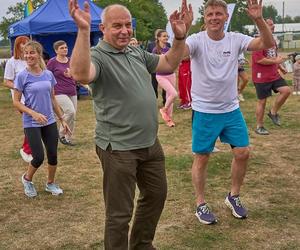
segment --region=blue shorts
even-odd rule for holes
[[[249,139],[247,127],[245,121],[241,112],[239,108],[235,110],[230,112],[218,114],[205,113],[193,111],[192,126],[192,152],[202,154],[211,153],[213,150],[216,141],[219,136],[221,141],[221,142],[230,144],[233,147],[245,147],[249,146]]]

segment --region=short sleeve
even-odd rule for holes
[[[156,69],[159,62],[159,57],[160,59],[159,55],[150,53],[141,49],[140,50],[142,54],[143,52],[143,56],[144,58],[146,63],[146,67],[149,73],[153,73],[156,72]]]
[[[254,40],[254,38],[240,33],[237,33],[235,34],[239,36],[239,40],[241,41],[241,49],[240,51],[241,53],[247,51],[248,48],[250,43],[251,43],[252,40]]]
[[[25,77],[26,77],[23,70],[22,72],[21,70],[21,72],[17,74],[16,78],[14,80],[14,89],[19,90],[17,91],[23,92],[25,81]]]
[[[47,69],[51,71],[53,71],[53,59],[50,59],[47,64]]]
[[[95,68],[96,74],[95,73],[95,78],[93,80],[97,79],[101,73],[102,65],[100,60],[101,56],[100,54],[94,46],[92,49],[91,47],[91,61]]]
[[[54,85],[58,84],[57,83],[57,82],[52,72],[48,70],[48,73],[50,78],[51,86],[54,87]]]
[[[10,80],[14,80],[16,76],[15,75],[14,67],[13,63],[13,59],[12,58],[8,60],[5,67],[4,78],[5,79]]]
[[[197,44],[198,44],[197,40],[199,39],[198,36],[200,35],[196,34],[193,34],[187,38],[186,41],[186,45],[187,45],[189,49],[190,57],[192,58],[194,57],[197,50]]]

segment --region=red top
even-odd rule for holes
[[[277,48],[276,44],[275,46],[269,49],[257,51],[252,52],[252,79],[254,83],[262,83],[271,82],[277,80],[281,77],[278,71],[278,70],[279,65],[277,64],[263,65],[256,62],[264,58],[273,58],[277,57]]]

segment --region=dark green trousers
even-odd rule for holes
[[[167,185],[165,169],[165,160],[163,150],[157,138],[154,145],[148,148],[126,151],[114,151],[109,147],[106,151],[96,146],[96,151],[102,164],[103,172],[103,190],[106,214],[104,240],[105,250],[148,250],[153,249],[152,242],[154,238],[156,228],[165,203],[167,192]],[[138,186],[140,193],[137,201],[137,205],[130,235],[130,239],[128,244],[129,223],[132,218],[136,185]]]

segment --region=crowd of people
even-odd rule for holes
[[[96,150],[103,172],[103,190],[105,206],[105,221],[104,244],[106,249],[155,249],[152,243],[157,225],[164,206],[167,194],[167,184],[164,153],[158,137],[158,110],[157,106],[158,86],[163,89],[163,106],[159,111],[164,122],[171,128],[175,126],[173,111],[174,102],[177,96],[175,71],[178,67],[178,88],[180,100],[179,109],[192,109],[192,151],[194,159],[192,166],[192,181],[195,192],[195,215],[202,224],[213,224],[218,221],[217,217],[211,210],[205,197],[205,186],[210,155],[214,151],[216,140],[229,144],[232,150],[231,175],[231,187],[226,196],[224,201],[236,219],[244,219],[248,217],[248,211],[242,202],[240,195],[250,153],[248,129],[239,105],[239,101],[244,101],[243,92],[249,81],[244,65],[247,61],[243,55],[248,51],[252,52],[252,76],[257,96],[256,116],[257,126],[255,132],[259,135],[269,134],[263,122],[267,98],[272,95],[272,91],[278,94],[268,114],[274,124],[280,126],[279,110],[292,92],[279,72],[286,73],[281,63],[286,59],[277,54],[277,45],[273,37],[274,24],[271,19],[264,19],[262,15],[262,1],[253,0],[248,2],[247,13],[259,30],[259,36],[254,38],[237,32],[224,32],[224,25],[228,18],[227,3],[222,0],[207,0],[204,10],[205,28],[200,32],[187,36],[193,20],[193,7],[183,0],[179,11],[174,11],[169,18],[174,36],[172,45],[168,43],[168,33],[162,29],[157,29],[155,33],[155,41],[149,44],[147,50],[141,49],[133,35],[131,12],[121,4],[109,5],[102,11],[100,29],[104,36],[95,47],[90,48],[90,12],[88,3],[81,9],[76,0],[69,0],[69,11],[78,28],[77,38],[70,59],[68,55],[68,46],[64,40],[56,41],[53,45],[56,55],[45,64],[42,45],[23,36],[17,38],[14,45],[14,55],[7,63],[4,76],[6,86],[12,90],[13,104],[22,115],[25,138],[20,153],[23,159],[29,163],[27,170],[21,177],[25,195],[32,198],[38,195],[32,180],[35,173],[44,161],[44,146],[46,150],[48,165],[48,176],[45,190],[55,195],[63,195],[63,190],[55,181],[58,141],[67,146],[74,146],[74,134],[77,106],[76,82],[90,85],[96,119],[95,139]],[[293,94],[300,95],[300,56],[296,56],[294,67]],[[133,216],[136,184],[140,192],[136,207],[130,236],[128,240],[129,224]]]

